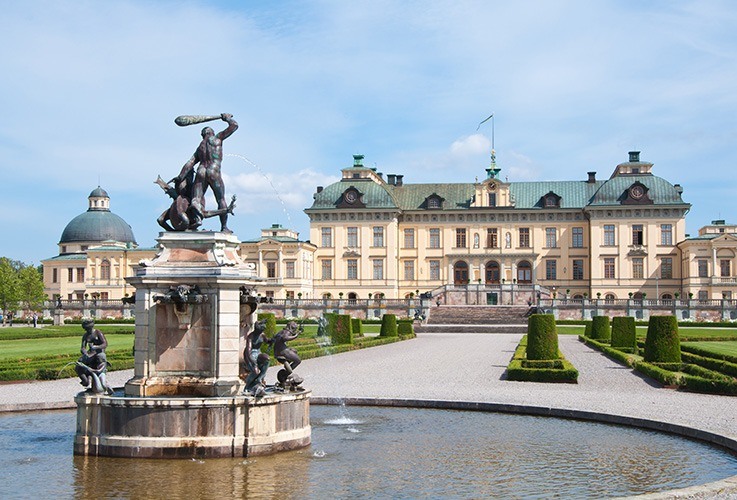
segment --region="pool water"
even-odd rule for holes
[[[219,496],[227,498],[263,497],[272,498],[407,498],[430,497],[476,498],[584,498],[634,495],[702,484],[737,474],[737,458],[725,450],[681,437],[633,428],[561,419],[479,412],[395,408],[311,406],[312,444],[309,448],[265,457],[226,459],[153,460],[72,456],[76,413],[69,411],[0,414],[0,498],[203,498]]]

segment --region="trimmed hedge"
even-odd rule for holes
[[[335,324],[335,328],[331,336],[331,340],[333,344],[353,344],[353,338],[352,323],[350,315],[346,314],[342,314],[338,315]]]
[[[635,319],[632,317],[615,317],[612,319],[611,332],[611,345],[613,348],[626,349],[630,352],[637,353],[637,345]]]
[[[526,359],[531,360],[551,360],[558,359],[558,339],[554,316],[546,314],[532,314],[528,320],[528,335],[526,353]]]
[[[697,355],[719,360],[723,360],[728,362],[737,364],[737,356],[732,356],[725,354],[718,354],[701,348],[697,346],[687,345],[681,344],[681,349],[682,355],[687,352]]]
[[[611,335],[610,320],[608,316],[594,316],[592,319],[591,328],[591,332],[589,337],[595,340],[604,341],[610,341]]]
[[[409,335],[414,334],[413,323],[413,319],[401,319],[403,320],[398,320],[397,325],[397,330],[399,335]]]
[[[572,364],[566,360],[558,350],[557,354],[558,360],[544,360],[538,361],[526,359],[528,337],[526,334],[521,340],[507,368],[507,380],[514,381],[550,382],[577,383],[578,372]],[[542,364],[544,367],[538,367],[525,366],[525,364]],[[549,365],[560,366],[563,368],[553,368]]]
[[[678,325],[675,316],[652,316],[649,321],[645,343],[644,358],[645,362],[667,363],[671,362],[680,363],[681,359],[680,343],[678,333]]]
[[[584,324],[584,336],[590,338],[591,338],[592,334],[592,321],[586,321],[582,324]]]
[[[592,347],[602,352],[607,356],[630,367],[634,367],[639,358],[634,357],[630,353],[622,351],[621,348],[614,348],[604,343],[583,336],[579,336],[579,340]]]
[[[260,321],[264,320],[266,321],[264,333],[267,337],[271,337],[277,333],[276,319],[274,313],[257,313],[257,320]]]
[[[398,333],[397,323],[396,316],[392,314],[384,314],[382,317],[382,321],[381,325],[380,334],[381,337],[397,337]]]
[[[362,322],[360,318],[352,318],[352,328],[354,337],[363,337],[364,335]]]

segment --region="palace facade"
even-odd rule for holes
[[[467,183],[405,183],[403,174],[384,175],[363,165],[363,156],[356,155],[352,166],[342,169],[342,180],[316,190],[312,206],[304,210],[310,220],[310,241],[300,241],[298,233],[276,224],[262,230],[260,238],[242,241],[240,249],[244,261],[254,265],[262,283],[258,290],[262,296],[275,299],[402,299],[424,293],[438,294],[451,290],[472,289],[483,296],[482,303],[518,303],[538,297],[619,299],[642,298],[668,300],[679,297],[709,300],[737,298],[737,226],[716,220],[693,237],[685,234],[685,217],[691,205],[682,199],[682,187],[653,174],[653,164],[640,159],[639,152],[630,152],[628,161],[616,165],[607,179],[598,179],[594,171],[576,181],[503,182],[493,158],[484,180]],[[139,248],[129,224],[110,211],[110,197],[100,186],[88,196],[89,208],[67,224],[60,239],[58,255],[43,261],[45,292],[50,298],[74,301],[93,299],[116,301],[135,293],[126,280],[140,260],[154,258],[156,247]]]
[[[341,181],[317,189],[312,206],[305,210],[310,219],[310,240],[316,244],[314,294],[364,299],[379,293],[388,298],[400,298],[445,287],[472,285],[489,285],[488,303],[497,303],[493,286],[510,285],[531,286],[546,295],[618,299],[639,296],[670,298],[682,291],[683,272],[678,242],[685,239],[685,216],[691,205],[683,201],[681,187],[653,174],[653,164],[640,160],[639,152],[630,152],[628,161],[615,166],[611,175],[602,181],[591,171],[584,179],[569,181],[506,182],[501,179],[493,158],[484,180],[471,183],[405,183],[401,174],[384,175],[363,165],[363,156],[355,155],[353,166],[343,169]]]

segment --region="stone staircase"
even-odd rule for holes
[[[492,306],[442,305],[437,307],[431,307],[428,311],[428,318],[420,325],[415,327],[416,333],[527,333],[527,319],[523,316],[528,311],[528,306],[506,306],[502,305]]]

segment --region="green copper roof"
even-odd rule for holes
[[[383,186],[369,180],[347,179],[332,184],[324,188],[322,192],[316,194],[311,209],[334,209],[345,190],[352,186],[356,188],[359,192],[363,194],[362,201],[367,208],[378,209],[396,209],[398,207],[388,190]]]
[[[90,210],[79,215],[70,221],[64,229],[59,243],[82,242],[102,242],[108,240],[112,240],[127,243],[136,243],[131,227],[119,216],[107,210]]]
[[[660,177],[649,175],[619,175],[605,182],[596,193],[590,203],[592,206],[611,205],[620,205],[620,198],[630,186],[636,182],[643,184],[648,188],[647,196],[657,205],[684,204],[680,194],[671,183]]]

